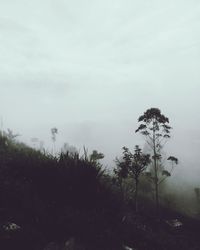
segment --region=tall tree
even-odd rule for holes
[[[152,151],[152,155],[153,163],[154,174],[153,179],[155,187],[155,196],[156,208],[157,214],[159,211],[159,192],[158,187],[161,182],[165,179],[166,176],[170,176],[170,173],[166,170],[162,169],[162,175],[165,176],[163,180],[159,180],[159,170],[161,169],[161,165],[162,153],[161,151],[163,147],[166,142],[166,140],[170,138],[170,130],[173,129],[169,125],[169,119],[161,113],[160,109],[156,108],[150,108],[145,111],[143,115],[141,115],[138,119],[139,125],[135,132],[140,132],[145,138]],[[178,162],[177,158],[170,156],[172,157],[167,159],[172,160],[172,162],[178,163]]]

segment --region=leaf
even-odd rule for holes
[[[162,175],[164,175],[168,177],[172,175],[166,170],[163,170],[162,173]]]
[[[169,160],[175,163],[176,164],[178,164],[178,159],[176,157],[172,156],[170,156],[170,158],[169,156],[167,160]]]
[[[138,128],[135,132],[139,132],[138,131],[146,129],[148,127],[144,124],[140,124],[140,126]]]

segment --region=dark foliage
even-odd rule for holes
[[[47,242],[52,241],[63,241],[72,236],[80,240],[89,249],[103,249],[114,244],[119,245],[119,241],[113,238],[119,239],[120,206],[120,202],[114,194],[110,185],[105,185],[106,174],[102,171],[99,163],[94,160],[87,159],[76,154],[63,153],[57,158],[32,149],[23,144],[10,141],[7,137],[1,135],[0,140],[0,224],[9,221],[13,221],[21,226],[24,230],[23,241],[24,248],[27,247],[26,242],[31,250],[31,241],[35,250],[37,244],[43,245]]]

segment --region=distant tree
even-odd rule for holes
[[[52,138],[53,146],[53,154],[55,154],[56,150],[55,141],[56,143],[56,134],[58,134],[58,129],[56,127],[52,127],[54,128],[51,128],[51,133],[52,137],[50,138]]]
[[[77,148],[75,146],[71,145],[67,144],[69,143],[64,143],[63,147],[61,149],[62,152],[65,153],[69,152],[71,154],[77,154],[78,152]]]
[[[125,178],[126,180],[129,174],[129,170],[127,165],[124,160],[121,160],[117,158],[115,159],[116,167],[114,169],[114,173],[115,177],[113,179],[119,186],[122,196],[123,196],[123,201],[125,198],[124,189],[124,185],[123,185]]]
[[[8,128],[6,132],[5,130],[3,134],[5,134],[3,135],[7,137],[9,141],[14,142],[15,142],[16,138],[21,135],[17,133],[18,134],[13,133],[13,131],[12,130]]]
[[[98,150],[93,150],[91,154],[88,154],[88,150],[85,146],[83,147],[84,153],[84,160],[89,162],[96,166],[102,167],[100,166],[102,166],[99,161],[104,158],[104,154],[100,152],[96,151]]]
[[[138,122],[140,123],[139,127],[137,128],[135,132],[140,132],[145,138],[152,151],[153,166],[154,172],[153,178],[155,189],[155,196],[156,208],[157,214],[159,211],[159,192],[158,187],[161,182],[167,177],[171,175],[171,173],[166,170],[161,166],[161,162],[162,156],[161,151],[164,146],[166,142],[166,140],[170,138],[170,131],[172,128],[168,125],[169,123],[169,119],[161,113],[160,109],[156,108],[150,108],[145,111],[143,115],[142,115],[138,118]],[[178,163],[178,159],[172,156],[167,159],[170,160],[176,164]],[[160,169],[161,171],[162,169],[161,174],[164,179],[163,178],[159,179],[160,175]]]
[[[91,162],[98,163],[99,161],[100,160],[104,158],[104,154],[97,151],[98,150],[93,150],[89,157]]]
[[[125,166],[122,168],[126,171],[124,177],[127,177],[127,175],[131,176],[134,180],[135,186],[135,207],[136,213],[138,210],[138,191],[139,179],[141,175],[146,169],[147,167],[150,163],[151,162],[149,154],[144,154],[138,145],[135,146],[134,155],[127,147],[123,147],[123,161],[121,162],[121,166]]]
[[[38,145],[39,139],[36,137],[35,137],[31,138],[31,140],[32,144],[35,149],[37,148],[37,143]]]

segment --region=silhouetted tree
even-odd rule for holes
[[[53,156],[55,153],[56,149],[55,145],[56,139],[56,134],[58,133],[58,129],[55,127],[53,128],[51,128],[52,139],[53,143]]]
[[[64,143],[64,144],[61,149],[62,154],[63,153],[67,153],[68,152],[73,155],[74,154],[78,153],[78,151],[76,147],[72,145],[67,144],[69,143]]]
[[[93,150],[91,154],[88,154],[88,149],[85,148],[85,145],[83,149],[84,151],[84,160],[91,163],[96,167],[101,168],[102,166],[102,165],[99,161],[104,158],[104,154],[100,152],[96,151],[98,150]]]
[[[125,173],[133,177],[135,184],[135,207],[136,213],[138,210],[138,188],[140,175],[145,171],[147,167],[150,163],[151,162],[149,154],[143,154],[142,151],[138,145],[135,146],[134,155],[127,147],[123,147],[123,162],[121,162],[121,164],[127,172]]]
[[[115,169],[114,167],[114,172],[115,178],[114,176],[114,181],[116,181],[120,188],[121,193],[124,201],[125,199],[125,197],[123,185],[124,180],[128,177],[129,171],[127,164],[123,161],[122,161],[117,158],[115,159],[116,167]]]
[[[90,162],[94,163],[95,165],[101,167],[102,166],[99,161],[104,158],[104,154],[100,152],[96,151],[98,150],[93,150],[89,157]]]
[[[20,136],[20,134],[14,134],[12,130],[8,128],[7,131],[4,131],[4,135],[8,138],[9,141],[15,142],[16,137]]]
[[[162,158],[161,151],[163,147],[166,142],[166,140],[170,138],[170,133],[171,127],[167,124],[169,124],[169,119],[161,113],[160,109],[156,108],[150,108],[145,111],[143,115],[142,115],[138,118],[138,122],[140,123],[139,127],[137,128],[135,132],[140,132],[145,138],[152,151],[152,155],[153,163],[154,174],[153,179],[155,187],[155,196],[156,208],[157,214],[159,211],[159,192],[158,188],[159,184],[164,180],[159,180],[159,170],[161,170],[161,160]],[[167,170],[163,169],[162,174],[164,176],[170,176],[170,174]],[[174,161],[172,162],[178,163],[178,160],[174,157],[171,157],[167,159]]]

